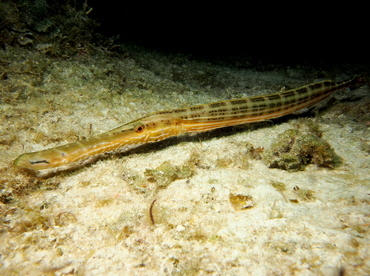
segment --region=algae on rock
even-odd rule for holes
[[[310,133],[303,133],[295,129],[289,129],[279,135],[268,151],[264,155],[264,162],[271,168],[277,168],[289,171],[297,171],[304,170],[305,167],[310,164],[314,164],[320,167],[324,167],[333,168],[341,164],[340,159],[328,142],[314,134]]]

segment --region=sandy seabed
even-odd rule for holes
[[[269,94],[284,88],[294,88],[313,82],[319,70],[306,67],[281,67],[273,71],[228,67],[195,60],[185,56],[163,56],[154,52],[133,51],[129,57],[119,58],[100,52],[93,56],[80,56],[64,60],[48,58],[41,52],[10,48],[0,52],[2,71],[7,73],[1,81],[0,126],[1,214],[0,271],[1,275],[343,275],[370,275],[370,188],[370,172],[369,89],[366,85],[354,91],[345,91],[333,98],[326,107],[315,114],[306,113],[253,126],[234,127],[199,135],[185,136],[142,147],[127,153],[112,154],[83,167],[46,176],[41,178],[13,168],[12,162],[20,154],[58,146],[104,132],[155,111],[189,106],[227,99]],[[307,124],[313,124],[342,161],[333,168],[307,164],[299,170],[291,171],[269,167],[264,154],[283,132],[293,129],[308,133]],[[339,80],[351,77],[351,72],[334,72]]]

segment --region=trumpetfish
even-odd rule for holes
[[[348,87],[352,90],[358,88],[366,82],[366,78],[362,76],[357,76],[350,79],[337,83],[331,80],[326,80],[306,85],[298,88],[267,95],[228,100],[184,108],[155,112],[141,118],[125,124],[107,132],[94,136],[88,139],[40,151],[22,154],[13,162],[16,167],[39,171],[71,164],[102,153],[113,151],[117,149],[128,150],[143,144],[160,141],[169,137],[176,136],[187,133],[196,133],[231,126],[262,121],[280,117],[312,106],[323,100],[336,91]]]

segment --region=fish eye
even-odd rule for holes
[[[139,125],[135,126],[134,130],[136,133],[140,133],[144,131],[145,127],[144,124],[137,124]]]

